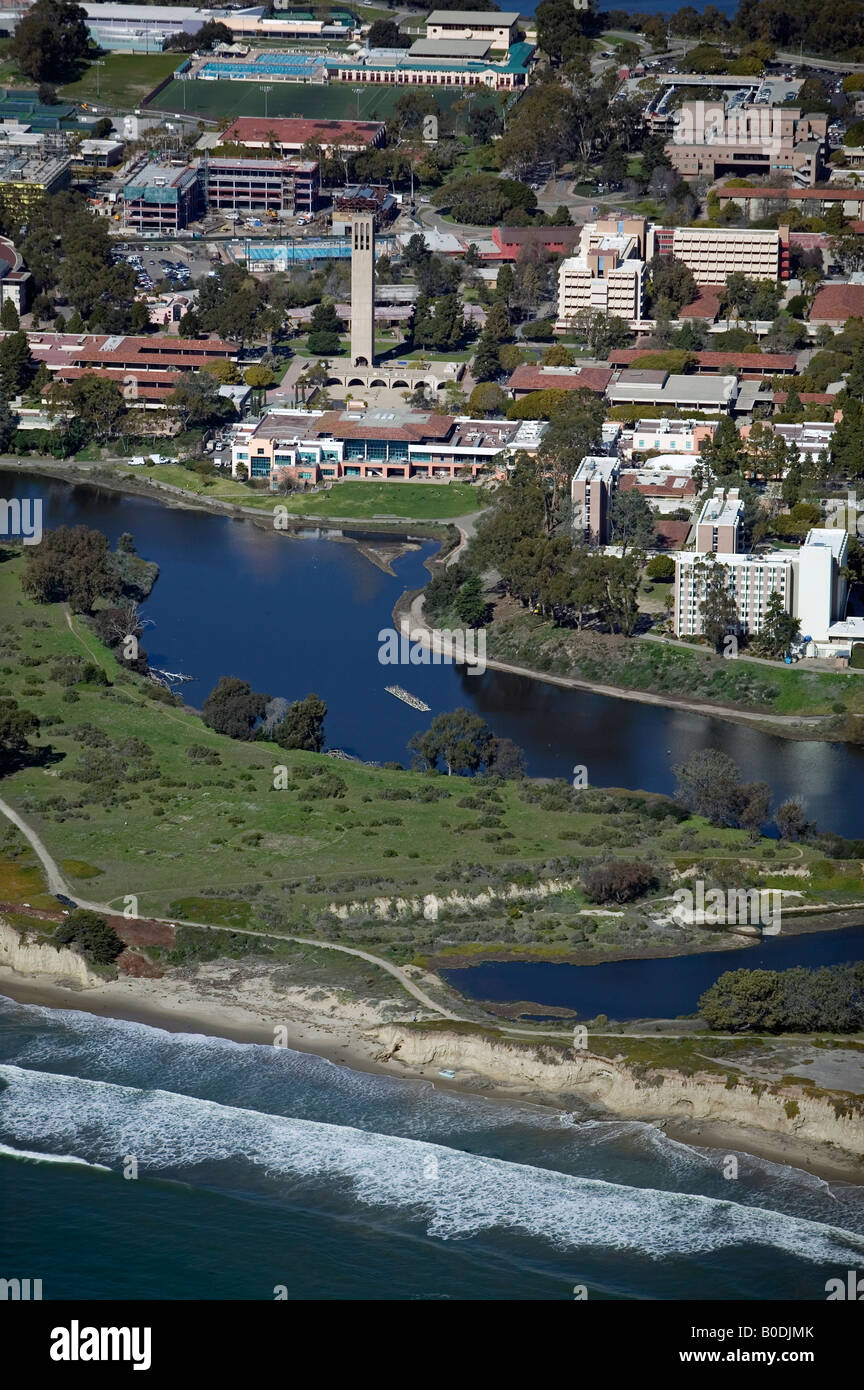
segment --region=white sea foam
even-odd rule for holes
[[[194,1179],[196,1167],[209,1179],[215,1165],[230,1162],[232,1186],[242,1183],[242,1161],[251,1164],[276,1192],[290,1199],[293,1181],[319,1181],[367,1206],[396,1209],[422,1219],[429,1234],[446,1240],[495,1229],[523,1232],[561,1249],[611,1249],[636,1251],[654,1258],[751,1245],[780,1249],[811,1261],[843,1261],[864,1264],[864,1237],[818,1222],[704,1196],[637,1188],[462,1152],[441,1145],[231,1107],[158,1090],[148,1091],[4,1066],[0,1074],[10,1084],[0,1094],[0,1135],[21,1149],[39,1142],[59,1155],[74,1152],[88,1161],[120,1169],[123,1155],[136,1154],[140,1175]]]
[[[93,1163],[76,1155],[47,1153],[20,1149],[0,1143],[0,1156],[8,1157],[23,1161],[29,1161],[42,1163],[81,1166],[108,1172],[110,1168],[105,1164]]]

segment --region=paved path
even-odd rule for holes
[[[790,729],[816,727],[822,724],[827,716],[802,716],[758,713],[660,694],[547,673],[486,657],[485,666],[494,669],[571,689],[585,690],[597,694],[670,708],[684,709],[704,716],[728,719],[738,722],[757,722]],[[433,629],[429,627],[423,613],[423,592],[412,600],[410,607],[410,620],[412,624],[412,637],[431,646]]]

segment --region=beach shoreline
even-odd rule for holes
[[[274,1046],[279,1028],[279,1047],[321,1057],[339,1067],[398,1080],[421,1081],[488,1101],[519,1103],[567,1113],[576,1102],[582,1113],[592,1111],[592,1118],[613,1121],[623,1118],[579,1096],[558,1095],[518,1084],[503,1084],[478,1074],[450,1078],[441,1076],[435,1067],[411,1067],[395,1058],[385,1059],[380,1042],[370,1033],[381,1022],[370,1017],[365,1023],[345,1017],[314,1021],[283,1016],[270,1018],[248,1007],[212,1000],[203,995],[180,991],[153,996],[153,981],[123,980],[92,989],[74,987],[60,980],[26,975],[0,965],[0,994],[18,1003],[57,1010],[74,1010],[182,1034],[222,1037],[238,1043]],[[841,1181],[856,1185],[864,1185],[864,1166],[859,1159],[827,1144],[823,1145],[745,1125],[657,1116],[643,1121],[663,1131],[671,1140],[715,1154],[720,1165],[731,1152],[745,1153],[780,1166],[799,1169],[827,1182]]]

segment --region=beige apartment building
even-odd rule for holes
[[[609,506],[620,476],[620,464],[617,458],[609,456],[586,456],[581,461],[571,482],[572,522],[573,531],[592,544],[605,545],[608,541],[608,518]]]
[[[432,40],[456,40],[461,41],[484,40],[494,49],[508,49],[515,41],[518,28],[519,12],[433,10],[426,19],[426,38]]]
[[[665,151],[673,167],[686,179],[705,178],[712,182],[722,175],[755,174],[788,177],[800,186],[813,186],[824,176],[827,156],[827,115],[811,113],[803,114],[800,109],[719,101],[693,100],[683,102],[677,114],[672,135],[665,145]]]
[[[580,311],[599,312],[608,317],[620,317],[634,327],[640,325],[644,317],[646,266],[643,256],[644,232],[626,231],[624,223],[617,224],[609,222],[610,226],[621,226],[621,231],[604,231],[600,224],[586,224],[581,236],[579,254],[565,259],[559,269],[558,318],[555,326],[557,331],[566,331]],[[644,226],[643,219],[632,219]]]
[[[742,273],[751,278],[776,280],[789,278],[789,227],[773,229],[701,227],[667,227],[651,226],[647,236],[646,260],[650,261],[654,254],[671,254],[688,266],[698,285],[724,285],[728,274]]]

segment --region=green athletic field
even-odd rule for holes
[[[231,116],[265,116],[274,116],[293,116],[332,119],[385,119],[392,114],[397,100],[405,91],[418,89],[395,84],[391,86],[355,85],[348,83],[331,83],[326,86],[297,83],[272,82],[267,93],[255,82],[175,80],[162,90],[151,105],[153,109],[174,112],[188,112],[215,119]],[[467,95],[462,89],[436,89],[434,95],[441,108],[446,109]],[[477,93],[476,99],[482,99],[483,93]]]

